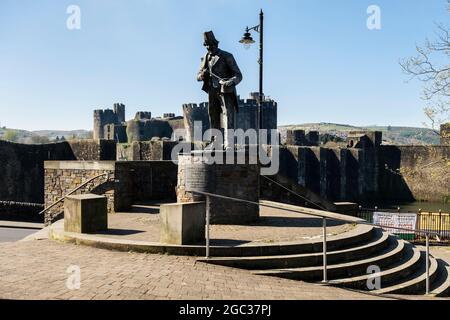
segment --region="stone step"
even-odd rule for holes
[[[419,270],[411,276],[401,280],[394,284],[390,286],[377,290],[370,291],[371,293],[378,294],[424,294],[425,292],[426,275],[425,260],[425,252],[421,251],[421,264]],[[434,257],[430,256],[430,283],[433,283],[437,276],[438,265],[437,261]]]
[[[211,246],[210,251],[212,257],[223,257],[274,256],[282,255],[303,254],[318,253],[322,252],[322,248],[323,242],[321,238],[316,239],[270,244],[259,244],[259,243],[244,245],[229,247]],[[358,225],[350,231],[327,238],[327,247],[329,251],[342,250],[371,241],[377,228],[367,225]]]
[[[372,265],[376,265],[383,268],[391,264],[398,259],[402,259],[405,253],[405,242],[394,237],[389,237],[390,245],[376,256],[361,260],[336,264],[332,264],[328,266],[327,271],[328,279],[336,279],[366,274],[367,268]],[[264,270],[256,270],[252,271],[254,274],[280,277],[298,280],[311,281],[320,281],[323,277],[323,266],[314,266],[316,267],[291,268]]]
[[[197,261],[226,266],[253,270],[257,269],[262,270],[280,268],[285,268],[306,267],[323,265],[323,253],[321,252],[288,255],[268,256],[227,257],[215,257],[207,259],[203,258],[197,259]],[[333,251],[327,253],[327,261],[329,264],[338,263],[345,261],[352,261],[365,258],[373,255],[381,250],[385,249],[389,242],[389,234],[377,228],[374,233],[374,238],[367,243],[364,243],[359,246],[341,250]]]
[[[450,266],[446,262],[441,259],[436,259],[438,264],[438,272],[437,270],[438,275],[433,284],[431,288],[431,292],[430,294],[437,297],[450,297]]]
[[[421,261],[421,251],[408,243],[406,243],[407,251],[402,260],[398,263],[388,266],[388,269],[382,270],[379,275],[381,282],[381,288],[386,287],[394,283],[400,279],[407,277],[416,272],[416,270],[420,267]],[[329,281],[330,285],[340,286],[348,288],[363,290],[369,290],[367,285],[369,278],[370,280],[373,274],[365,274],[360,276],[338,279]]]

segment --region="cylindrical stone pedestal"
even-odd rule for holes
[[[178,160],[178,171],[177,198],[178,202],[191,202],[204,200],[204,197],[194,192],[189,192],[196,190],[229,197],[246,200],[258,203],[259,199],[260,168],[258,164],[247,164],[226,163],[224,155],[224,164],[220,164],[216,163],[212,164],[205,163],[203,153],[209,151],[195,151],[189,154],[180,154]],[[211,197],[210,210],[210,214],[211,224],[245,224],[259,219],[259,206],[252,204],[239,201],[229,200],[215,197]]]

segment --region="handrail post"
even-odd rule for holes
[[[430,281],[429,276],[430,278],[429,269],[429,233],[426,233],[426,294],[428,295],[430,292]]]
[[[325,217],[322,219],[323,223],[323,282],[326,283],[328,282],[327,271],[327,242],[326,219]]]
[[[210,195],[206,196],[206,259],[209,259],[210,255],[210,213]]]

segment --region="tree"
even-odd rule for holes
[[[50,141],[49,137],[37,135],[33,135],[32,137],[31,135],[31,142],[34,144],[42,144],[49,143]]]
[[[431,128],[436,130],[439,125],[450,120],[449,114],[450,110],[450,66],[449,62],[450,54],[450,28],[441,24],[437,24],[436,38],[432,40],[426,39],[423,46],[416,46],[417,55],[400,61],[400,65],[405,73],[411,76],[410,80],[416,78],[424,83],[422,98],[427,102],[423,110],[430,123]],[[449,13],[450,11],[450,0],[447,1]]]
[[[4,135],[3,136],[3,140],[9,141],[12,142],[17,142],[19,139],[19,135],[17,130],[10,129],[6,129],[6,131]]]

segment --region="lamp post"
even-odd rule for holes
[[[246,31],[243,37],[239,42],[243,44],[247,49],[251,44],[255,43],[251,35],[250,31],[254,30],[260,34],[260,54],[258,62],[260,67],[259,70],[259,86],[258,109],[258,115],[257,128],[258,130],[262,128],[263,119],[262,114],[262,106],[264,94],[263,93],[263,34],[264,28],[263,30],[264,14],[262,10],[260,12],[260,24],[254,27],[246,27]]]

